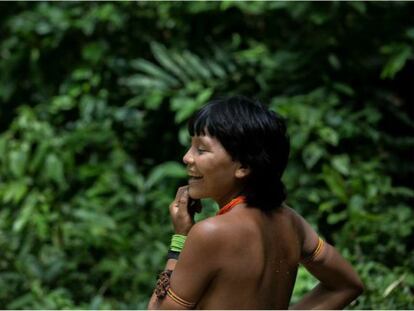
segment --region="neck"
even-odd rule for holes
[[[240,195],[232,200],[224,206],[217,212],[217,216],[225,214],[229,212],[236,206],[240,204],[245,203],[246,198],[242,195]]]
[[[219,207],[220,208],[221,208],[227,204],[233,199],[240,195],[242,190],[241,189],[237,189],[223,196],[220,199],[214,200],[218,203]]]

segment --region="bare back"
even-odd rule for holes
[[[294,285],[301,252],[301,243],[293,213],[288,207],[283,207],[268,215],[255,208],[238,207],[228,214],[210,219],[216,222],[223,244],[216,256],[217,263],[220,267],[220,271],[207,287],[196,308],[203,309],[230,309],[234,308],[253,309],[287,309]]]
[[[307,258],[303,265],[321,282],[292,308],[301,309],[331,309],[344,308],[362,292],[364,286],[350,264],[329,244],[325,243],[323,248],[319,248],[320,240],[317,234],[303,218],[287,206],[267,215],[258,209],[236,206],[230,213],[217,217],[208,218],[194,225],[188,235],[185,246],[178,261],[171,259],[167,261],[167,269],[173,270],[169,289],[175,293],[158,300],[154,293],[149,302],[149,309],[181,309],[185,308],[210,309],[288,309],[299,263],[302,258]]]

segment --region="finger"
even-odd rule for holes
[[[180,198],[179,197],[178,206],[178,212],[184,213],[188,213],[188,206],[189,196],[188,189],[184,189],[184,190]]]
[[[171,215],[175,214],[177,212],[178,208],[179,201],[186,189],[188,189],[188,185],[186,186],[179,187],[176,193],[176,196],[172,203],[170,204],[169,209]]]
[[[169,207],[169,211],[171,216],[175,215],[178,209],[178,203],[175,202],[177,201],[173,201],[170,205]]]
[[[181,196],[182,196],[186,189],[188,189],[188,185],[180,187],[179,187],[177,191],[175,199],[175,200],[177,204],[179,200]]]

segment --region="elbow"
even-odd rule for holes
[[[338,290],[341,291],[348,302],[349,304],[363,294],[364,290],[365,290],[363,282],[358,278],[351,283],[351,282],[345,286]]]
[[[360,281],[360,282],[357,289],[358,289],[358,296],[362,295],[365,290],[365,287],[362,281]]]
[[[359,278],[358,281],[354,283],[351,289],[351,290],[353,294],[353,299],[355,299],[361,295],[362,295],[365,290],[365,287],[363,283]]]
[[[159,308],[159,303],[157,303],[157,300],[154,294],[150,299],[148,304],[147,306],[147,310],[158,310]]]

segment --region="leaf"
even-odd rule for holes
[[[152,169],[147,178],[146,183],[146,188],[148,189],[152,188],[155,184],[160,183],[163,179],[168,178],[183,178],[187,175],[185,167],[177,162],[166,162],[159,165]]]
[[[326,165],[323,165],[322,173],[323,171],[322,177],[324,181],[325,181],[329,188],[342,202],[346,203],[348,200],[348,198],[345,187],[345,182],[341,175]]]
[[[217,46],[213,46],[213,49],[216,60],[220,63],[225,67],[227,72],[232,73],[236,70],[236,66],[234,64],[229,58],[227,53],[221,48]]]
[[[73,214],[80,220],[92,225],[91,231],[97,235],[104,233],[103,229],[111,230],[115,230],[117,226],[116,223],[112,218],[105,214],[89,210],[83,209],[76,209]]]
[[[346,211],[342,211],[340,212],[332,213],[328,215],[327,220],[328,224],[329,224],[333,225],[337,223],[345,220],[346,218],[347,220],[347,213]]]
[[[351,197],[348,204],[348,207],[352,214],[357,215],[357,216],[363,214],[365,204],[366,204],[364,197],[358,194],[356,194]]]
[[[414,190],[406,187],[392,187],[385,192],[388,193],[394,196],[396,196],[408,198],[413,198],[414,196]]]
[[[384,79],[388,78],[390,79],[394,78],[397,73],[402,69],[407,61],[412,55],[412,47],[406,44],[392,44],[394,45],[389,45],[382,47],[381,52],[385,54],[389,54],[390,56],[383,69],[381,73],[381,78]]]
[[[179,85],[179,81],[156,65],[144,59],[139,59],[131,61],[131,66],[134,68],[150,75],[154,78],[157,78],[163,80],[162,82],[169,86],[174,87],[178,85]]]
[[[319,136],[326,142],[334,146],[337,146],[339,141],[339,137],[337,132],[331,128],[329,127],[324,127],[318,131]]]
[[[153,88],[162,90],[166,90],[169,88],[167,84],[165,82],[158,79],[150,78],[144,75],[140,74],[135,74],[133,75],[132,75],[127,78],[125,78],[120,81],[121,83],[126,85],[132,89],[135,89],[136,92],[142,92],[142,89],[153,89]]]
[[[200,57],[195,54],[191,53],[191,52],[187,50],[183,52],[183,56],[187,62],[188,66],[191,66],[192,70],[198,74],[199,78],[208,79],[212,78],[212,73],[209,71],[207,66],[203,64],[204,61],[200,59]]]
[[[190,144],[190,137],[188,131],[187,126],[182,126],[179,130],[178,134],[178,138],[181,145],[185,147],[188,147]]]
[[[211,59],[206,59],[205,62],[211,72],[217,77],[221,79],[224,79],[226,76],[227,75],[225,71],[221,65],[220,65],[215,61]]]
[[[185,75],[188,80],[188,81],[192,79],[198,80],[200,78],[198,75],[197,71],[193,70],[191,66],[190,65],[189,67],[187,62],[183,57],[181,53],[174,52],[170,51],[170,53],[171,57],[174,61],[179,67],[183,75]]]
[[[184,97],[176,97],[172,99],[171,105],[172,109],[176,111],[175,120],[176,123],[179,123],[185,120],[190,116],[199,108],[200,104],[195,100],[190,98]]]
[[[0,136],[0,163],[4,160],[5,160],[7,154],[6,151],[8,148],[8,140],[6,136]],[[0,171],[1,173],[1,169]]]
[[[41,167],[45,160],[46,156],[48,152],[49,146],[48,142],[44,141],[41,141],[37,146],[34,153],[32,160],[29,165],[29,169],[32,173],[35,172]]]
[[[151,45],[151,49],[154,55],[158,62],[177,77],[184,83],[188,83],[189,79],[185,73],[177,66],[170,56],[168,51],[165,48],[165,47],[158,43],[152,41]]]
[[[24,174],[26,167],[28,159],[27,151],[28,147],[27,145],[22,145],[20,149],[16,150],[12,150],[9,155],[10,170],[12,174],[16,177],[22,177]]]
[[[101,61],[106,52],[107,48],[108,50],[107,43],[104,41],[99,41],[95,42],[92,42],[87,44],[82,50],[82,55],[84,59],[93,63],[97,63]]]
[[[307,168],[310,169],[322,158],[325,152],[325,150],[319,145],[315,143],[310,143],[312,144],[307,145],[304,150],[302,154],[302,158]]]
[[[339,203],[335,200],[330,200],[332,201],[326,201],[319,205],[319,211],[324,212],[332,212],[333,208]]]
[[[205,89],[199,93],[196,99],[196,101],[199,105],[200,106],[204,105],[211,97],[213,93],[213,89],[209,88],[207,88]]]
[[[331,165],[339,172],[346,176],[349,175],[350,164],[350,160],[348,155],[341,155],[337,156],[334,156],[331,160]]]
[[[28,191],[29,190],[27,184],[28,183],[24,180],[17,180],[10,182],[4,186],[4,191],[3,189],[4,194],[2,200],[5,203],[10,203],[19,204],[20,202],[24,197]]]
[[[159,91],[155,91],[147,95],[145,99],[145,106],[147,109],[154,110],[158,109],[162,103],[164,99],[164,95],[160,92]]]
[[[243,50],[237,53],[236,56],[239,59],[245,61],[257,62],[261,60],[262,58],[266,56],[266,54],[268,51],[266,45],[262,43],[258,42],[256,42],[251,48]]]
[[[52,153],[47,156],[44,166],[45,171],[44,173],[46,177],[54,181],[61,187],[63,187],[65,183],[63,162],[62,164],[61,160],[54,154]]]
[[[341,67],[341,63],[337,56],[336,55],[331,53],[331,54],[328,55],[328,60],[330,64],[334,69],[339,70]]]
[[[291,143],[292,147],[296,150],[300,150],[308,141],[310,133],[310,132],[309,128],[305,127],[301,127],[300,129],[295,130],[291,136]]]
[[[366,12],[366,3],[362,2],[352,1],[354,2],[348,2],[347,4],[353,8],[359,13],[361,14],[365,14]]]
[[[355,94],[355,92],[352,87],[347,84],[338,82],[335,82],[333,85],[334,89],[340,93],[344,94],[348,96],[354,96]]]
[[[401,278],[399,278],[393,282],[388,286],[387,287],[384,292],[382,296],[385,298],[398,286],[403,282],[406,276],[405,272],[404,274],[399,277]]]
[[[14,221],[12,230],[15,232],[20,232],[24,228],[27,223],[33,216],[33,212],[36,205],[38,201],[38,196],[34,193],[30,193],[32,194],[29,194],[25,201],[23,206],[16,220]]]

